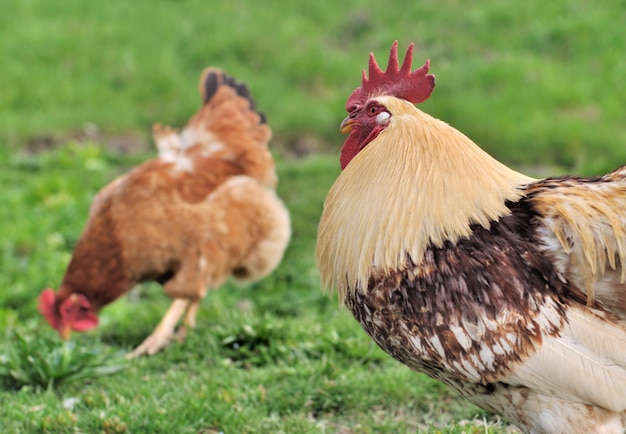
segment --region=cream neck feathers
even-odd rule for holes
[[[518,200],[523,194],[522,188],[534,180],[510,169],[491,157],[460,132],[423,112],[404,100],[385,96],[377,99],[393,114],[390,124],[351,161],[335,182],[327,196],[318,231],[317,258],[324,288],[338,289],[340,300],[344,299],[348,291],[365,291],[369,279],[373,272],[378,273],[401,269],[406,265],[407,255],[418,265],[428,245],[442,246],[446,240],[454,242],[471,234],[470,224],[480,224],[488,229],[490,222],[510,213],[505,202]]]

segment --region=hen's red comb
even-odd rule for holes
[[[362,85],[351,94],[346,103],[346,108],[349,113],[357,106],[363,105],[370,97],[377,95],[389,95],[404,99],[415,104],[425,101],[431,94],[435,85],[435,76],[428,73],[430,61],[426,60],[425,64],[415,71],[411,71],[414,44],[410,43],[401,67],[398,60],[398,41],[395,41],[392,46],[386,71],[382,72],[375,59],[373,53],[370,53],[369,66],[369,80],[364,69],[362,76]]]

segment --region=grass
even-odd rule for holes
[[[429,57],[437,80],[437,89],[423,109],[457,127],[495,156],[518,167],[529,166],[533,172],[600,174],[626,161],[623,78],[626,74],[623,6],[611,1],[500,2],[488,0],[470,5],[458,0],[406,2],[395,5],[374,0],[301,4],[278,1],[134,1],[84,2],[27,0],[0,5],[0,178],[2,205],[0,209],[0,334],[0,365],[22,374],[19,382],[0,367],[0,377],[11,380],[0,388],[0,432],[182,433],[285,432],[293,433],[508,432],[510,427],[459,398],[439,384],[396,363],[377,349],[335,299],[321,293],[313,256],[317,224],[324,196],[338,173],[337,153],[343,138],[337,133],[347,95],[356,87],[371,50],[384,65],[391,42],[398,38],[403,49],[410,41],[416,42],[416,65]],[[44,287],[57,287],[83,225],[91,198],[110,179],[154,154],[147,132],[154,121],[181,126],[199,105],[195,84],[203,67],[216,64],[246,82],[272,125],[281,184],[279,190],[292,214],[293,240],[280,268],[264,281],[243,289],[230,283],[207,296],[198,315],[198,326],[184,344],[175,343],[157,356],[130,361],[125,369],[101,377],[85,368],[67,381],[47,381],[63,370],[62,358],[38,379],[30,376],[65,349],[75,362],[93,357],[90,370],[115,366],[117,353],[131,350],[151,332],[170,302],[157,285],[144,285],[103,310],[97,330],[75,337],[70,348],[55,340],[36,310],[36,297]],[[36,351],[51,358],[28,360]],[[16,332],[25,339],[22,347],[14,340]]]
[[[459,0],[426,1],[392,4],[372,0],[333,2],[327,0],[304,3],[271,0],[262,3],[245,0],[205,2],[201,0],[169,1],[138,0],[131,3],[118,1],[78,4],[69,0],[4,2],[0,16],[0,61],[3,66],[0,84],[0,141],[15,149],[29,143],[33,147],[85,137],[122,147],[138,142],[145,146],[150,125],[158,121],[181,125],[198,106],[198,98],[193,90],[201,69],[212,63],[248,82],[260,106],[267,114],[282,148],[303,153],[332,149],[340,142],[337,132],[347,94],[356,87],[371,50],[384,65],[392,41],[398,38],[403,49],[411,40],[417,44],[415,64],[430,57],[438,85],[432,98],[423,105],[426,110],[460,129],[497,157],[513,164],[554,164],[568,170],[589,173],[603,172],[626,160],[625,127],[623,119],[626,40],[623,36],[624,8],[613,1],[529,1],[522,4],[489,0],[468,4]]]
[[[116,359],[105,355],[129,351],[151,332],[170,302],[157,285],[146,284],[102,310],[100,326],[94,331],[74,336],[70,349],[59,341],[36,311],[36,297],[43,287],[57,286],[83,224],[90,199],[105,179],[111,178],[146,156],[121,156],[96,145],[70,144],[37,154],[2,154],[0,175],[7,203],[0,211],[6,236],[0,240],[1,261],[0,328],[8,338],[0,343],[0,353],[11,356],[11,367],[22,373],[20,383],[12,382],[0,388],[0,425],[2,433],[36,432],[174,432],[187,433],[276,432],[303,433],[342,432],[364,433],[393,432],[484,432],[482,417],[492,421],[491,431],[503,426],[488,415],[456,397],[443,386],[394,362],[376,347],[347,312],[337,307],[337,301],[321,293],[313,256],[317,222],[324,196],[338,172],[336,158],[321,155],[295,161],[279,159],[280,195],[285,199],[293,218],[293,241],[279,269],[264,281],[244,288],[230,283],[206,296],[198,316],[198,325],[183,344],[175,343],[154,357],[132,360],[120,372],[97,371],[117,366]],[[76,361],[89,354],[98,356],[71,381],[46,382],[71,363],[54,362],[57,354],[67,353]],[[36,343],[28,345],[12,337],[15,332]],[[38,373],[45,360],[49,366],[47,374]]]
[[[28,337],[24,336],[16,330],[12,328],[11,337],[5,346],[7,353],[0,358],[0,382],[5,388],[18,390],[31,388],[37,391],[51,389],[61,383],[80,382],[102,376],[113,374],[125,368],[126,364],[120,354],[114,355],[109,354],[101,348],[89,349],[67,342],[59,344],[58,337],[51,331]]]

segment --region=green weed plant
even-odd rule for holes
[[[42,332],[29,335],[11,328],[4,354],[0,353],[0,381],[6,388],[18,390],[24,388],[29,388],[33,390],[49,390],[61,384],[86,382],[102,376],[110,375],[119,372],[127,366],[121,353],[108,351],[102,346],[91,348],[84,347],[73,342],[60,342],[57,336]]]

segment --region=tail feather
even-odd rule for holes
[[[200,76],[199,93],[204,103],[189,120],[180,133],[168,127],[156,125],[153,130],[153,135],[158,148],[160,161],[172,165],[181,196],[187,201],[193,203],[203,200],[217,185],[234,175],[244,175],[254,178],[264,186],[275,188],[277,181],[273,160],[268,145],[271,135],[271,130],[263,115],[257,111],[247,86],[215,67],[209,67]]]
[[[257,110],[255,101],[254,101],[246,84],[238,81],[233,77],[226,74],[221,70],[210,66],[209,68],[205,69],[201,77],[199,85],[199,90],[204,104],[208,103],[221,86],[227,86],[233,89],[239,96],[248,100],[250,105],[250,109],[256,112],[260,118],[260,123],[266,123],[266,119],[265,115]]]

